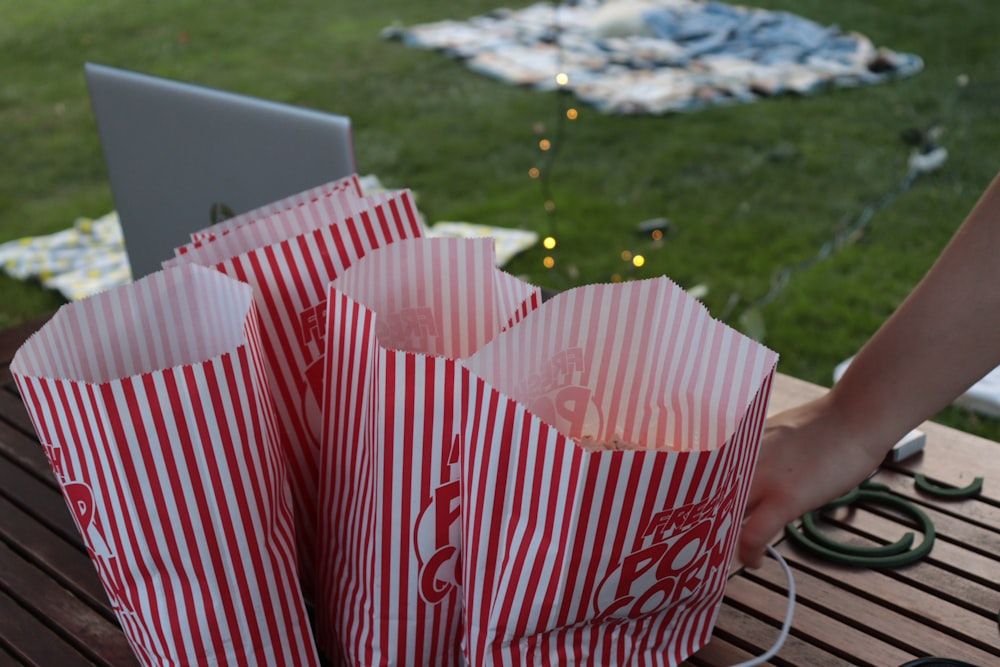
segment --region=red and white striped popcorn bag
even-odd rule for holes
[[[280,438],[286,453],[296,519],[300,573],[307,600],[312,600],[315,587],[316,523],[319,445],[322,420],[319,407],[323,389],[323,346],[327,284],[347,268],[373,250],[402,239],[420,237],[422,229],[410,191],[403,190],[362,198],[321,197],[238,227],[176,257],[164,266],[193,263],[211,267],[252,285],[260,313],[262,349],[268,376],[275,398]]]
[[[460,567],[458,444],[466,394],[456,360],[472,353],[540,304],[540,291],[496,268],[492,239],[407,239],[372,253],[331,283],[328,304],[320,526],[320,598],[317,603],[317,636],[325,656],[350,665],[460,665],[461,609],[457,575]]]
[[[208,227],[191,233],[191,242],[175,249],[175,254],[180,255],[214,240],[218,237],[229,233],[235,229],[278,214],[286,213],[298,207],[317,203],[325,199],[334,199],[341,202],[362,199],[363,193],[359,178],[355,173],[344,178],[329,182],[238,215],[220,221]]]
[[[256,308],[251,287],[205,268],[189,266],[153,274],[140,281],[65,306],[18,350],[10,368],[77,526],[127,638],[142,665],[320,665],[298,581],[291,502],[269,386],[263,369]]]
[[[677,665],[708,642],[720,606],[760,441],[777,355],[714,319],[703,306],[666,278],[617,284],[581,287],[558,295],[462,363],[474,376],[467,399],[473,407],[461,449],[465,656],[470,665]]]

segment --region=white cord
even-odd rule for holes
[[[784,644],[789,634],[794,612],[796,594],[794,580],[790,567],[780,554],[769,544],[766,548],[769,554],[778,561],[787,577],[788,599],[785,618],[778,638],[768,651],[761,655],[750,660],[733,665],[732,667],[755,667],[769,660],[777,654]]]

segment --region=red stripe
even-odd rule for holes
[[[225,581],[225,566],[215,535],[209,530],[205,530],[207,553],[198,553],[192,523],[185,518],[192,515],[199,525],[202,517],[210,516],[204,496],[192,498],[197,509],[189,508],[183,492],[175,460],[167,457],[178,452],[182,458],[181,465],[191,466],[187,471],[195,488],[204,480],[199,479],[194,450],[201,442],[184,440],[190,437],[184,418],[184,410],[176,386],[172,386],[172,372],[162,373],[171,404],[172,418],[177,421],[179,442],[174,442],[167,432],[165,416],[157,408],[155,397],[157,393],[152,374],[145,374],[135,379],[143,388],[142,403],[149,403],[151,424],[142,424],[143,431],[153,431],[165,458],[163,469],[154,462],[148,453],[144,456],[144,474],[154,477],[164,473],[169,481],[162,487],[157,483],[154,488],[168,488],[179,522],[167,520],[167,508],[160,493],[156,493],[158,519],[169,529],[178,530],[182,533],[188,552],[193,577],[180,581],[189,615],[196,620],[196,598],[203,609],[212,610],[217,603],[223,603],[223,613],[229,616],[235,612],[230,600],[216,601],[207,586],[207,581]],[[215,622],[206,623],[210,639],[201,637],[201,622],[190,623],[197,646],[213,646],[213,652],[221,649],[224,641]],[[135,425],[139,420],[139,398],[130,390],[126,397]],[[180,572],[185,572],[180,560],[182,554],[172,549],[171,559]],[[148,447],[141,447],[142,452],[149,452]]]
[[[124,478],[117,481],[128,495],[128,500],[123,499],[122,507],[128,507],[141,532],[141,537],[132,536],[131,545],[147,543],[156,544],[154,525],[159,525],[159,519],[154,520],[149,514],[148,507],[143,501],[138,471],[148,467],[145,461],[139,466],[126,443],[131,441],[124,429],[125,421],[110,383],[99,387],[102,394],[102,404],[107,408],[112,435],[110,442],[126,446],[117,446],[116,453],[121,463],[118,472]],[[175,563],[180,559],[174,542],[167,541],[163,548],[152,548],[148,556],[154,570],[146,570],[143,579],[143,590],[158,578],[165,590],[167,625],[173,638],[185,637],[188,629],[186,619],[182,622],[177,613],[177,606],[171,602],[183,595],[185,607],[191,608],[190,592],[178,594],[173,588],[173,580],[169,577],[160,577],[160,573],[168,571],[165,556]],[[130,413],[129,422],[136,427],[135,438],[142,438],[141,423],[136,419],[132,381],[126,378],[119,385],[126,401],[125,409]],[[197,658],[187,654],[181,642],[170,643],[164,640],[165,649],[172,646],[179,662],[188,662]],[[157,496],[151,499],[158,517],[164,512],[162,498]],[[149,471],[149,483],[152,488],[160,488],[161,484],[154,471]],[[137,563],[144,563],[146,559],[140,559]]]
[[[609,409],[605,417],[607,425],[625,425],[620,432],[628,440],[634,442],[637,436],[632,428],[634,423],[634,410],[641,401],[634,400],[631,385],[637,377],[642,375],[641,371],[626,366],[636,344],[636,335],[632,332],[637,330],[648,335],[648,329],[635,327],[644,320],[640,309],[649,305],[649,299],[638,298],[633,292],[639,289],[625,292],[616,302],[624,309],[624,313],[612,319],[616,329],[623,330],[625,335],[616,336],[618,341],[616,354],[612,355],[607,347],[599,351],[605,359],[613,357],[620,360],[616,368],[610,370],[605,376],[603,372],[599,378],[607,378],[611,383],[610,396],[618,398],[608,401]],[[597,396],[606,396],[607,389],[602,382],[598,384]],[[627,410],[624,420],[618,415],[624,406]],[[642,282],[640,289],[647,284]],[[643,336],[643,344],[647,336]]]
[[[278,447],[278,441],[275,436],[273,408],[267,384],[256,351],[259,347],[259,340],[255,335],[248,338],[249,344],[240,350],[242,374],[240,378],[233,377],[229,382],[248,388],[243,413],[244,419],[239,422],[243,430],[247,431],[247,443],[252,434],[263,443],[258,447],[251,447],[247,458],[248,470],[261,481],[262,493],[256,494],[259,517],[273,516],[273,523],[265,529],[273,529],[273,556],[278,560],[281,579],[280,583],[292,591],[299,589],[296,569],[297,559],[292,508],[287,502],[289,490],[287,484],[284,458]],[[294,614],[303,615],[299,605],[295,610],[289,609],[285,617],[292,618]]]
[[[264,358],[267,362],[269,384],[277,395],[279,410],[290,404],[297,392],[287,383],[285,375],[279,371],[288,364],[281,361],[292,358],[290,337],[279,335],[276,329],[278,324],[274,319],[274,314],[279,311],[272,292],[257,284],[260,277],[266,275],[258,253],[251,253],[244,258],[221,264],[217,268],[226,273],[231,272],[242,281],[255,285],[255,292],[261,317],[261,346]],[[297,430],[293,435],[288,429],[294,428],[295,424],[289,424],[287,419],[283,418],[278,420],[283,446],[289,457],[289,473],[295,477],[292,481],[293,492],[302,482],[296,452],[291,449],[292,438],[301,443],[304,434]],[[246,272],[245,260],[250,266],[250,275]]]
[[[508,448],[499,448],[497,490],[506,490],[508,482],[505,472],[510,471],[513,475],[511,482],[513,486],[508,494],[501,494],[501,497],[509,497],[513,502],[511,506],[502,508],[511,511],[511,517],[504,517],[504,523],[516,525],[519,513],[523,511],[518,500],[525,497],[524,478],[517,468],[512,468],[510,464],[519,465],[521,456],[526,452],[523,442],[514,439],[515,431],[515,423],[523,420],[525,415],[511,401],[505,408],[499,434],[493,429],[488,430],[493,442],[511,443]],[[497,576],[511,568],[520,569],[521,562],[510,563],[518,557],[513,545],[505,542],[501,522],[495,522],[490,532],[487,536],[486,553],[495,555],[504,554],[501,562],[492,561],[486,571],[493,574],[493,580],[485,582],[477,623],[474,627],[481,628],[485,627],[485,620],[498,613],[498,609],[491,609],[491,594],[497,590]],[[499,612],[498,627],[505,627],[511,612],[500,607]],[[481,496],[479,504],[481,511],[486,511],[487,505],[485,495],[487,490],[485,484],[480,489]],[[491,413],[493,412],[497,396],[495,392],[491,392],[490,401]]]
[[[256,292],[261,299],[263,327],[261,341],[262,347],[269,362],[271,386],[276,389],[282,418],[278,420],[288,461],[287,472],[290,476],[290,484],[295,501],[296,533],[301,543],[300,563],[303,567],[304,585],[308,591],[312,573],[313,565],[310,555],[315,553],[314,516],[313,500],[307,491],[315,487],[315,481],[307,471],[315,469],[315,459],[310,457],[311,451],[307,444],[310,440],[300,420],[289,418],[289,411],[297,402],[300,392],[298,388],[290,386],[281,370],[290,368],[290,361],[295,358],[292,349],[292,336],[282,335],[278,314],[281,308],[281,300],[287,299],[287,292],[283,287],[283,281],[258,284]],[[256,282],[268,275],[274,276],[274,248],[268,247],[259,252],[246,255]],[[267,271],[261,261],[261,253],[271,270]],[[270,283],[275,290],[265,288]],[[277,301],[274,292],[279,293]]]
[[[520,511],[532,516],[530,525],[538,544],[537,550],[530,537],[520,545],[518,551],[521,555],[511,567],[515,573],[514,581],[527,583],[524,595],[533,607],[542,603],[543,608],[547,601],[539,597],[538,590],[541,578],[541,568],[545,566],[553,543],[554,515],[558,509],[558,503],[551,503],[551,490],[558,488],[560,469],[558,451],[545,458],[552,460],[552,473],[554,478],[543,479],[542,468],[533,457],[521,457],[523,475],[531,478],[531,493],[523,501],[527,506]],[[525,412],[521,426],[520,446],[524,453],[544,442],[548,444],[547,434],[549,429],[547,425],[537,422],[539,430],[536,434],[532,428],[530,415]],[[524,636],[527,629],[528,615],[522,612],[512,625],[506,618],[501,622],[505,626],[511,625],[518,636]],[[541,523],[536,513],[547,506],[546,518]],[[520,610],[516,607],[509,607],[505,610],[508,615]],[[534,468],[531,474],[524,470],[524,466]],[[559,576],[558,571],[554,578]]]
[[[576,495],[569,497],[587,499],[596,497],[597,485],[597,473],[602,468],[601,461],[620,460],[620,457],[601,457],[581,452],[581,454],[573,457],[575,462],[582,464],[582,486]],[[595,568],[585,568],[583,575],[583,583],[581,589],[581,600],[577,610],[577,616],[585,612],[589,612],[589,601],[593,599],[596,583],[597,572]],[[586,546],[586,539],[575,539],[572,543],[574,547],[573,554],[569,561],[576,563],[583,563],[589,561],[590,555],[583,552]],[[598,534],[605,534],[611,513],[605,512],[598,515],[598,523],[595,529]],[[563,626],[570,622],[570,615],[571,605],[564,604],[556,621],[556,625]]]
[[[395,457],[399,456],[402,460],[403,475],[410,475],[414,468],[414,450],[419,447],[430,447],[430,443],[418,442],[415,437],[415,412],[422,407],[420,397],[433,390],[430,380],[418,385],[416,355],[399,353],[403,358],[404,385],[401,398],[404,408],[402,423],[402,438],[385,440],[385,446],[389,454],[386,461],[385,478],[393,483],[386,488],[386,500],[383,520],[390,518],[396,519],[400,527],[399,544],[401,551],[397,557],[400,561],[395,568],[399,573],[398,600],[383,597],[384,611],[394,610],[400,621],[398,628],[399,635],[397,644],[400,649],[407,646],[409,640],[408,624],[418,619],[411,619],[409,611],[405,605],[407,596],[411,589],[409,579],[409,563],[413,548],[411,538],[412,532],[409,528],[413,522],[409,510],[412,490],[411,485],[419,487],[419,479],[416,484],[412,479],[395,479],[393,472]],[[385,637],[382,647],[388,656],[397,652],[391,650],[390,637]],[[391,422],[399,414],[394,411],[387,411],[386,415]],[[427,364],[423,370],[433,376],[433,364]],[[394,510],[398,510],[398,516],[394,516]]]
[[[343,236],[343,232],[340,227],[329,229],[328,238],[332,241],[337,253],[337,257],[340,258],[341,266],[345,268],[350,265],[350,254],[344,243]],[[330,271],[330,280],[336,277],[336,271]]]
[[[370,239],[373,247],[378,247],[394,237],[390,225],[389,225],[383,205],[380,205],[375,208],[375,212],[378,222],[378,227],[382,234],[381,239],[374,238],[374,229],[371,229]],[[395,217],[397,213],[395,205],[395,201],[390,200],[389,204],[392,213]]]
[[[259,553],[250,542],[250,553],[242,553],[236,534],[237,520],[240,531],[249,538],[253,535],[251,514],[246,490],[237,482],[232,485],[237,496],[228,498],[233,505],[228,510],[222,526],[229,557],[242,556],[248,560],[252,570],[247,576],[237,576],[235,583],[239,593],[239,601],[244,609],[252,607],[252,595],[247,581],[259,582],[264,575]],[[201,366],[204,370],[208,401],[193,401],[196,413],[196,425],[204,443],[211,443],[211,438],[201,406],[205,405],[217,416],[225,415],[225,406],[229,392],[219,386],[214,361],[208,361]],[[236,470],[238,465],[234,459],[234,446],[240,443],[234,439],[227,419],[218,419],[220,443],[232,443],[218,447],[225,457],[225,470]],[[210,482],[216,498],[227,498],[227,492],[218,466],[211,466],[208,470]],[[276,628],[273,613],[264,614],[271,641],[279,641],[279,632],[288,630]],[[255,655],[263,656],[265,648],[259,632],[252,632],[251,639]],[[227,619],[233,637],[240,637],[239,627],[234,615]],[[195,379],[190,367],[185,367],[185,378],[189,385],[194,385]],[[227,599],[224,604],[228,617],[232,602]],[[271,602],[266,595],[261,595],[263,604]],[[205,506],[203,516],[211,516]],[[245,456],[246,452],[240,452],[241,456]],[[235,607],[231,613],[236,614]]]
[[[323,253],[314,251],[309,242],[309,236],[304,234],[281,244],[288,265],[298,268],[304,268],[309,280],[304,280],[301,271],[292,271],[293,280],[299,292],[299,302],[304,306],[309,306],[323,301],[324,293],[332,271],[323,271],[327,274],[326,278],[321,277],[319,271],[316,267],[316,261],[323,261]],[[297,247],[301,257],[297,259],[292,251],[293,245]]]
[[[64,490],[66,482],[84,482],[94,494],[93,502],[94,521],[101,521],[101,537],[106,542],[109,534],[113,535],[111,548],[119,563],[122,556],[116,546],[125,544],[118,530],[117,522],[106,514],[105,508],[109,506],[106,489],[120,488],[115,484],[107,484],[92,478],[85,460],[77,467],[77,456],[88,459],[85,443],[97,443],[90,437],[89,420],[81,419],[88,435],[84,440],[72,429],[76,420],[70,416],[71,408],[70,400],[66,393],[67,386],[72,392],[77,409],[85,411],[78,384],[58,380],[51,383],[59,397],[58,403],[53,400],[48,390],[49,383],[42,381],[42,389],[47,396],[50,410],[66,410],[66,419],[58,419],[58,412],[51,413],[56,420],[52,425],[57,433],[55,440],[48,443],[59,446],[62,475],[58,481]],[[130,577],[120,576],[124,568],[117,568],[113,572],[111,562],[102,562],[94,552],[90,536],[81,529],[81,534],[110,598],[127,607],[117,607],[116,612],[122,624],[130,629],[130,640],[140,646],[150,646],[150,636],[129,618],[126,609],[134,608],[135,581]],[[74,432],[68,440],[62,429],[64,423],[69,425]],[[76,511],[72,515],[75,521]],[[100,466],[93,467],[100,471]]]
[[[582,554],[582,539],[577,539],[576,526],[566,515],[572,513],[564,503],[554,503],[546,527],[546,532],[552,536],[550,541],[556,548],[546,548],[546,553],[551,554],[550,560],[555,561],[558,566],[564,565],[567,561],[572,564],[579,564],[587,561],[578,557]],[[537,594],[538,599],[546,602],[541,620],[548,627],[559,627],[564,625],[571,601],[560,597],[559,591],[562,586],[563,577],[573,575],[565,574],[557,567],[547,583]],[[569,465],[557,467],[555,478],[551,483],[551,491],[558,491],[558,496],[571,503],[586,496],[579,495],[578,483],[580,482],[584,460],[576,451],[569,456],[562,459]],[[549,427],[543,424],[538,433],[538,440],[552,442],[556,450],[568,447],[576,448],[575,442],[565,440],[560,436],[551,432]],[[570,547],[574,548],[575,558],[566,559],[564,554]],[[542,577],[541,558],[536,563],[537,579]],[[558,608],[558,615],[553,615],[552,608]],[[552,435],[556,435],[554,443]]]
[[[701,389],[701,442],[697,444],[699,449],[704,451],[713,448],[720,447],[728,436],[724,431],[727,414],[710,402],[714,387],[713,380],[724,388],[732,385],[734,380],[732,370],[724,367],[725,355],[722,347],[723,341],[723,335],[718,326],[713,328],[716,334],[712,336],[711,347],[702,345],[707,357],[702,377],[702,382],[708,384]],[[713,431],[717,430],[717,436],[721,441],[710,442],[706,440]],[[723,375],[719,377],[720,366],[724,369]]]
[[[310,303],[321,303],[326,297],[327,284],[339,274],[338,264],[334,262],[334,258],[330,250],[331,244],[335,249],[338,245],[340,234],[338,228],[332,227],[325,230],[319,234],[313,234],[312,238],[315,243],[316,250],[312,253],[314,260],[321,269],[313,278],[313,293]],[[350,266],[350,260],[345,258],[342,253],[338,256],[340,268]],[[310,246],[303,245],[303,249]]]
[[[250,438],[245,429],[246,412],[236,412],[234,421],[239,432],[238,439],[232,435],[230,421],[222,418],[217,423],[221,440],[218,452],[223,457],[210,462],[208,470],[210,483],[216,498],[224,498],[236,505],[235,509],[239,514],[239,527],[250,545],[251,553],[243,554],[251,563],[252,581],[265,582],[267,575],[260,548],[268,545],[254,542],[254,538],[260,540],[265,536],[255,534],[252,517],[257,516],[262,522],[273,514],[263,507],[263,492],[249,493],[238,476],[231,481],[236,497],[227,493],[220,470],[236,471],[240,468],[236,457],[248,465],[253,459],[253,453],[246,450],[246,446],[263,449],[268,445],[256,433]],[[230,409],[237,411],[243,406],[229,398],[237,385],[233,371],[234,356],[244,365],[246,361],[245,352],[237,355],[226,355],[221,364],[228,386],[220,388],[213,361],[206,362],[203,366],[210,401],[209,410],[216,416],[226,415]],[[231,632],[237,637],[241,634],[237,621],[238,608],[247,609],[252,607],[252,594],[245,578],[241,577],[236,583],[242,603],[239,608],[225,605]],[[234,531],[235,516],[228,514],[223,527],[228,559],[242,551]],[[266,614],[270,640],[277,642],[282,633],[287,633],[293,628],[278,628],[274,622],[274,614]],[[195,414],[197,427],[205,443],[209,437],[204,411],[198,410]],[[260,633],[251,631],[254,654],[260,656],[265,655]],[[267,486],[269,475],[264,470],[256,470],[258,483]],[[195,379],[191,367],[184,367],[185,382],[193,383]],[[261,588],[258,592],[263,600],[268,601],[267,591]],[[199,509],[208,518],[211,511],[207,506]],[[288,618],[287,605],[281,604],[285,612],[281,618]],[[223,558],[222,553],[214,553],[212,558]],[[257,403],[252,394],[245,399]],[[226,581],[225,576],[220,576],[219,581]],[[236,449],[243,443],[242,451]],[[284,599],[279,599],[277,603],[284,603]]]
[[[405,190],[402,194],[402,201],[406,214],[406,219],[409,223],[409,234],[405,234],[401,227],[401,232],[404,236],[411,237],[418,237],[422,236],[422,231],[415,205],[413,201],[412,194],[409,190]]]
[[[497,454],[494,448],[486,446],[494,430],[499,396],[496,392],[488,391],[484,382],[477,377],[469,376],[475,385],[471,394],[476,400],[470,401],[468,406],[472,410],[470,436],[464,440],[462,449],[463,463],[462,467],[463,535],[464,542],[463,575],[462,580],[466,591],[465,628],[479,627],[484,614],[486,582],[479,579],[486,576],[486,567],[479,560],[484,548],[480,541],[495,539],[492,535],[484,535],[482,530],[475,530],[479,525],[478,513],[486,511],[485,497],[488,491],[484,480],[486,463],[480,460],[481,456]],[[486,631],[467,638],[465,649],[471,664],[480,664],[487,637]],[[494,512],[490,514],[494,521],[499,518]],[[496,488],[502,488],[498,480]]]
[[[386,350],[385,359],[384,386],[385,414],[391,415],[396,414],[396,400],[400,393],[397,387],[397,360],[398,352]],[[389,610],[391,602],[390,587],[379,583],[388,579],[390,573],[384,570],[380,572],[373,572],[374,576],[379,578],[370,580],[371,589],[382,592],[378,599],[379,608],[383,610]],[[385,442],[394,442],[397,437],[405,437],[405,428],[400,430],[392,419],[384,420],[385,436]],[[379,648],[387,646],[391,638],[389,624],[381,622],[377,628]],[[391,544],[391,527],[386,521],[380,527],[380,544],[384,546]],[[392,555],[382,552],[378,559],[381,566],[385,568]],[[379,619],[374,618],[368,622],[376,623]],[[371,653],[369,653],[369,660],[367,664],[371,664]],[[403,431],[397,435],[397,430]]]
[[[434,407],[447,411],[451,395],[446,389],[440,393],[436,392],[435,380],[436,360],[431,357],[421,357],[425,372],[423,397],[414,392],[413,399],[419,402],[424,413],[423,428],[419,437],[420,475],[414,481],[414,486],[403,500],[403,513],[400,518],[406,555],[416,554],[416,544],[413,538],[417,519],[409,511],[412,506],[411,499],[419,501],[429,496],[434,485],[434,478],[439,485],[441,481],[434,473],[441,465],[441,460],[432,455],[443,450],[445,457],[451,446],[433,442],[435,422]],[[421,630],[436,628],[432,623],[436,605],[426,605],[418,595],[414,616],[416,631],[412,636],[413,647],[412,656],[402,655],[401,659],[426,656],[425,639],[434,647],[434,635]],[[416,582],[410,584],[408,568],[404,568],[405,573],[400,582],[400,609],[405,610],[407,593],[417,588]],[[413,456],[408,461],[404,459],[403,471],[409,471]],[[446,368],[442,380],[446,384],[452,375]],[[408,642],[405,637],[401,637],[399,644],[404,648]],[[441,423],[446,425],[451,423],[444,417]],[[445,426],[444,436],[447,441],[448,431]],[[406,355],[411,359],[416,355]]]
[[[141,647],[156,648],[163,652],[168,644],[161,625],[151,620],[161,618],[160,599],[155,595],[139,595],[140,591],[146,589],[146,582],[152,581],[152,572],[144,559],[138,557],[138,545],[142,543],[134,531],[133,523],[126,518],[120,522],[108,517],[106,529],[112,533],[115,545],[122,550],[117,553],[119,566],[126,556],[125,551],[132,567],[120,567],[125,604],[135,611],[138,597],[142,597],[141,602],[149,606],[149,615],[140,619],[125,619],[121,609],[118,614],[124,626],[138,633],[140,626],[150,639],[132,634],[130,642]],[[124,441],[117,438],[113,428],[110,437],[105,425],[118,423],[111,415],[116,411],[108,409],[109,393],[97,385],[85,385],[89,404],[95,416],[101,417],[96,422],[98,436],[93,443],[101,448],[99,461],[95,461],[94,471],[99,480],[87,480],[93,488],[105,489],[106,507],[117,507],[124,511],[130,505],[126,500],[126,483],[117,477],[120,464],[115,443]],[[139,581],[144,582],[141,589]]]
[[[365,232],[371,247],[377,247],[377,243],[373,233],[371,232],[372,224],[370,216],[370,212],[366,210],[359,213],[360,221],[360,226],[356,217],[350,217],[344,227],[348,234],[354,249],[355,256],[361,257],[365,255],[366,248],[359,235],[359,226]]]
[[[354,374],[341,368],[345,360],[353,361],[354,355],[349,353],[349,344],[355,339],[347,337],[344,327],[339,326],[347,300],[331,289],[327,301],[328,305],[325,362],[325,376],[331,380],[325,384],[323,404],[326,422],[322,444],[322,479],[332,479],[331,484],[320,485],[321,508],[323,519],[320,524],[320,553],[325,555],[317,564],[322,586],[317,612],[321,644],[328,656],[337,651],[337,626],[341,616],[333,611],[339,609],[350,614],[338,588],[339,574],[351,571],[357,559],[340,558],[341,551],[344,547],[344,534],[351,519],[343,505],[343,497],[349,485],[349,473],[354,465],[348,449],[341,444],[345,437],[349,442],[356,434],[346,432],[348,420],[344,418],[345,406],[351,403],[347,392]],[[355,410],[361,411],[362,401],[354,401]],[[334,353],[339,349],[341,354]]]
[[[364,659],[361,655],[364,638],[371,633],[371,619],[363,614],[366,602],[363,593],[365,584],[375,577],[375,553],[368,547],[371,543],[376,526],[371,517],[371,492],[374,455],[370,447],[358,446],[369,441],[359,436],[356,440],[342,441],[341,447],[348,452],[356,452],[357,465],[353,467],[358,477],[353,486],[345,489],[345,493],[352,490],[356,493],[350,499],[349,519],[355,525],[352,534],[359,537],[345,545],[348,561],[355,565],[356,574],[346,580],[350,606],[347,611],[339,620],[345,628],[345,636],[350,638],[350,654],[360,661]],[[368,399],[374,400],[374,392],[358,383],[352,385],[350,393],[345,397],[345,401],[358,401],[361,393],[369,393]],[[365,423],[358,425],[371,433],[375,426],[376,412],[370,405]],[[374,358],[373,377],[381,379],[383,355],[379,351]],[[355,313],[359,312],[360,306],[354,303]],[[372,335],[371,329],[367,329],[366,338]],[[366,661],[372,660],[370,652]],[[370,650],[370,640],[367,644]]]

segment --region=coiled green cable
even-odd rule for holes
[[[802,518],[802,531],[793,522],[786,525],[785,533],[794,543],[811,552],[833,562],[860,567],[880,569],[898,568],[917,562],[931,552],[936,535],[935,529],[930,519],[919,507],[904,499],[889,493],[887,486],[866,483],[816,511],[806,513]],[[841,543],[822,534],[816,525],[816,513],[852,504],[859,501],[874,502],[892,506],[912,516],[921,526],[924,539],[913,549],[914,536],[912,532],[892,544],[875,547],[863,547]]]
[[[914,479],[916,487],[927,494],[946,499],[964,499],[971,498],[980,494],[982,490],[983,482],[983,477],[975,477],[971,483],[965,487],[952,487],[942,486],[931,482],[922,474],[917,474]]]

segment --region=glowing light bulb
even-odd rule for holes
[[[570,120],[576,120],[578,117],[578,110],[574,108],[569,108],[566,112],[566,117]]]
[[[643,266],[645,262],[645,257],[641,255],[637,255],[632,258],[632,263],[636,268]]]
[[[663,232],[660,230],[654,230],[651,235],[653,239],[653,240],[657,241],[662,240],[663,236]]]
[[[632,260],[633,255],[632,255],[631,251],[627,250],[623,250],[625,251],[622,251],[620,256],[623,261],[628,261]]]
[[[563,72],[561,72],[556,75],[556,83],[560,86],[566,86],[569,82],[569,78],[567,74]]]
[[[540,175],[540,171],[537,167],[532,167],[529,171],[529,177],[533,179],[537,179]]]
[[[555,264],[555,260],[550,256],[548,256],[543,259],[543,265],[548,269],[552,269]]]
[[[551,143],[548,139],[543,139],[539,141],[539,148],[543,151],[548,151],[551,147]]]
[[[551,250],[555,248],[557,244],[556,239],[551,236],[547,236],[543,241],[543,247],[549,250]]]

